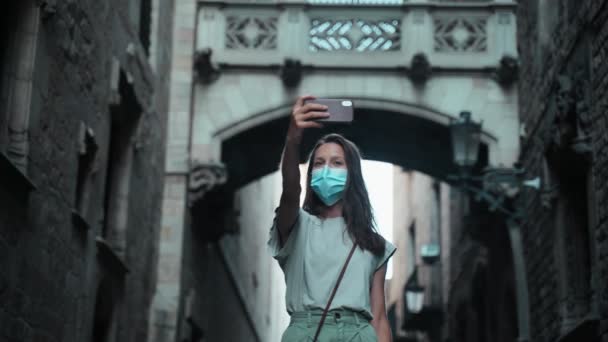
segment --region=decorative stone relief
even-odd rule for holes
[[[435,41],[434,50],[438,52],[474,52],[477,53],[487,51],[487,19],[481,18],[435,17],[434,22],[434,39]]]
[[[585,155],[589,155],[592,150],[590,144],[590,136],[585,132],[583,122],[584,118],[588,115],[589,107],[588,100],[586,97],[586,93],[589,81],[581,76],[581,73],[574,73],[574,80],[570,77],[566,75],[562,75],[558,76],[556,84],[556,95],[555,99],[557,112],[555,117],[553,133],[553,142],[556,146],[565,147],[567,146],[573,151],[578,154]]]
[[[309,50],[314,52],[325,51],[352,51],[361,52],[384,51],[399,51],[401,44],[401,21],[397,19],[379,20],[353,19],[338,19],[316,18],[311,20],[311,28],[309,34]]]
[[[508,88],[516,82],[518,77],[519,63],[515,57],[506,55],[501,58],[498,68],[495,71],[493,76],[499,84],[503,86]]]
[[[246,49],[273,50],[277,49],[277,17],[262,17],[240,16],[228,16],[226,19],[226,36],[225,34],[226,43],[225,47],[229,49]]]
[[[212,61],[211,57],[213,52],[211,48],[204,48],[200,50],[195,52],[194,57],[194,67],[196,78],[201,82],[206,84],[211,83],[219,78],[220,74],[219,67]]]
[[[194,161],[190,171],[188,190],[189,194],[188,193],[189,200],[188,202],[190,206],[203,197],[208,192],[215,187],[224,184],[227,180],[227,174],[225,166],[219,163],[202,163]]]
[[[432,72],[432,67],[427,57],[424,53],[420,52],[413,56],[412,58],[409,75],[413,82],[418,85],[424,84],[430,77]]]
[[[590,47],[587,39],[583,39],[575,49],[573,55],[567,65],[555,81],[552,100],[553,120],[547,144],[555,149],[566,149],[586,158],[592,158],[591,140],[588,130],[592,123],[590,117],[591,86],[590,81]]]
[[[280,72],[280,76],[283,83],[286,87],[291,88],[295,87],[300,83],[302,76],[302,66],[300,60],[287,58],[281,67]]]

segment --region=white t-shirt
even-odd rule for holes
[[[287,240],[281,249],[278,231],[275,224],[271,227],[267,244],[268,249],[273,257],[278,261],[284,273],[286,284],[286,306],[288,314],[314,308],[324,309],[353,243],[347,231],[345,222],[342,217],[321,219],[300,208],[297,220]],[[370,293],[373,275],[396,251],[396,246],[385,240],[385,249],[382,256],[375,256],[369,250],[362,251],[359,247],[355,250],[331,305],[330,310],[336,308],[345,308],[360,312],[369,318],[373,319],[370,304]]]

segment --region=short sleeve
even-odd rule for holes
[[[378,270],[380,268],[392,257],[396,250],[396,247],[390,242],[383,238],[385,245],[384,253],[376,258],[376,266],[374,272]]]
[[[281,247],[280,240],[279,231],[276,224],[277,219],[276,214],[278,207],[275,211],[275,216],[271,227],[269,233],[269,237],[267,243],[267,248],[272,257],[276,259],[280,262],[284,261],[291,253],[294,249],[301,225],[302,220],[303,216],[301,207],[287,240]]]

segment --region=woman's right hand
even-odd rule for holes
[[[317,98],[309,94],[298,98],[292,109],[291,120],[288,132],[288,138],[294,138],[301,139],[304,129],[313,127],[314,128],[323,128],[322,124],[313,120],[317,119],[326,118],[331,115],[326,111],[328,106],[312,103],[303,104],[305,100],[313,100]]]

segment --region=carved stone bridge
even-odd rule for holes
[[[354,99],[358,120],[370,139],[388,138],[381,131],[369,132],[369,124],[378,123],[377,128],[399,128],[396,137],[379,143],[403,145],[405,151],[383,156],[371,151],[382,149],[370,147],[367,157],[400,163],[442,177],[449,169],[429,165],[429,157],[436,160],[430,164],[449,162],[447,139],[442,146],[430,140],[445,136],[445,126],[463,110],[472,110],[474,120],[483,121],[484,141],[488,148],[489,165],[511,166],[517,157],[519,128],[516,91],[511,86],[516,70],[515,22],[512,1],[457,2],[413,1],[401,3],[373,1],[351,5],[333,2],[325,3],[279,2],[249,3],[200,1],[196,42],[196,74],[199,82],[194,85],[192,111],[191,160],[213,162],[237,160],[254,152],[237,147],[240,152],[223,150],[222,144],[240,139],[250,130],[263,128],[288,115],[294,99],[299,94],[309,93],[321,97],[342,97]],[[272,134],[277,140],[267,139],[265,144],[257,144],[256,148],[271,148],[267,153],[277,156],[272,163],[254,163],[275,167],[278,156],[273,146],[281,147],[282,134]],[[249,177],[238,178],[236,186],[267,173],[272,169],[252,171],[249,163]],[[436,156],[406,157],[428,147],[436,147]],[[418,138],[405,144],[398,140],[414,134]],[[229,174],[241,177],[241,169],[233,169]],[[421,126],[430,131],[411,130]]]
[[[385,161],[424,172],[441,179],[454,172],[448,126],[464,110],[471,110],[474,121],[483,121],[482,164],[511,167],[518,159],[520,128],[515,83],[517,72],[515,1],[378,0],[252,1],[209,1],[177,0],[175,37],[171,113],[166,166],[167,178],[163,216],[163,229],[172,233],[162,236],[159,271],[171,269],[171,277],[159,277],[154,320],[171,336],[177,329],[181,296],[183,233],[199,221],[211,225],[218,223],[205,215],[214,209],[196,211],[192,220],[186,219],[189,207],[201,206],[203,195],[219,183],[227,182],[226,188],[234,190],[253,180],[277,170],[288,118],[293,101],[300,94],[353,99],[355,106],[355,121],[351,126],[338,129],[359,144],[366,158]],[[308,136],[307,145],[321,132]]]

